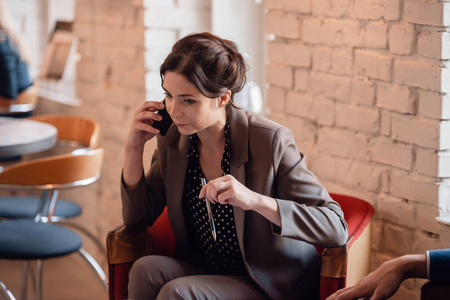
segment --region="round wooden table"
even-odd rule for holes
[[[40,152],[54,147],[57,141],[57,129],[53,126],[49,124],[32,120],[18,118],[0,117],[0,159],[4,159],[10,157],[16,157],[24,154]]]

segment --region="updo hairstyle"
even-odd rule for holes
[[[228,90],[232,91],[230,101],[232,103],[234,95],[242,89],[246,80],[246,70],[245,61],[234,42],[220,38],[208,32],[192,34],[179,40],[173,45],[172,50],[163,63],[160,68],[160,75],[163,83],[166,71],[175,72],[184,75],[203,95],[209,98],[214,98],[222,96]]]

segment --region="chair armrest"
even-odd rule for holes
[[[332,248],[325,248],[321,256],[321,276],[333,278],[344,278],[346,275],[347,267],[348,243],[345,245],[340,247]]]
[[[447,299],[449,294],[450,294],[450,282],[437,282],[427,281],[421,288],[421,300],[428,300],[443,299]]]
[[[143,256],[148,255],[152,253],[152,245],[147,228],[126,226],[122,224],[109,232],[107,236],[107,242],[108,264],[116,264],[132,262]]]

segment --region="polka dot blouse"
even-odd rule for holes
[[[190,135],[190,147],[188,155],[188,165],[185,180],[183,198],[183,208],[190,245],[200,254],[207,267],[214,273],[235,275],[240,274],[246,274],[246,272],[241,252],[238,243],[232,206],[215,203],[211,204],[217,235],[217,240],[215,241],[212,236],[209,224],[205,200],[197,198],[201,188],[201,182],[200,178],[204,176],[199,163],[198,138],[196,134]],[[231,155],[230,134],[230,128],[228,122],[225,127],[225,146],[221,166],[223,172],[222,176],[230,173],[230,159]]]

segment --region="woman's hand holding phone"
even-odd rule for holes
[[[145,101],[135,112],[132,123],[129,133],[126,146],[127,147],[135,148],[136,147],[143,147],[145,143],[159,133],[161,131],[151,125],[156,121],[161,121],[163,117],[156,112],[165,108],[164,103],[157,101]]]

